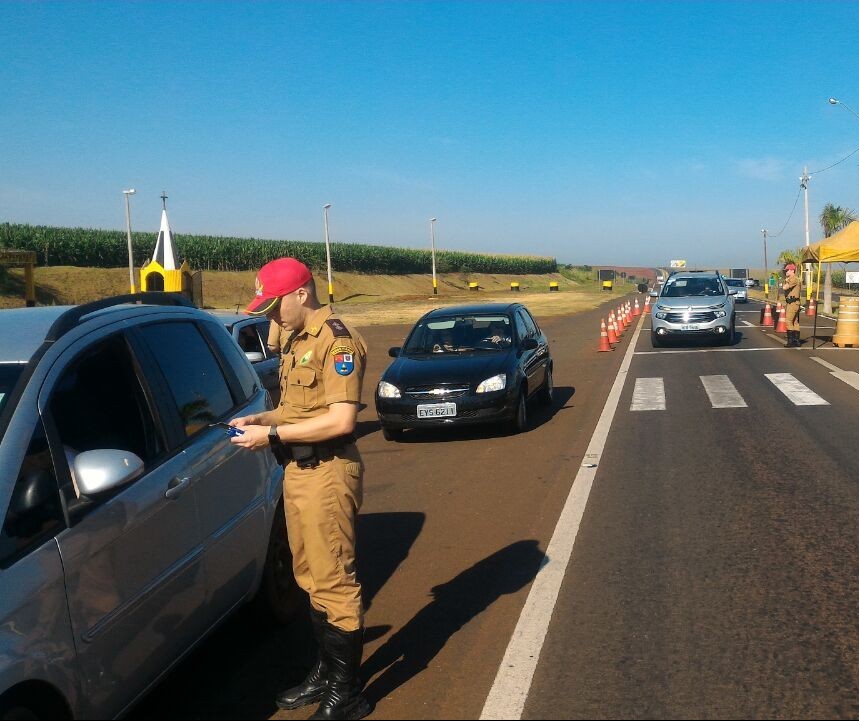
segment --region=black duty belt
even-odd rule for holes
[[[790,296],[792,297],[787,297],[785,298],[786,302],[791,303],[799,302],[800,299],[798,297],[794,297]]]
[[[345,451],[347,446],[356,442],[355,435],[349,434],[314,444],[286,444],[282,443],[272,445],[271,449],[278,463],[283,466],[287,465],[290,461],[295,460],[300,468],[314,468],[322,462],[331,460]]]

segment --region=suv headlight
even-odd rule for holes
[[[380,381],[378,388],[378,393],[380,398],[401,398],[401,391],[394,385],[384,381]]]
[[[485,380],[479,384],[476,390],[477,393],[483,393],[504,390],[506,387],[506,373],[501,373]]]
[[[714,316],[717,318],[721,318],[726,316],[727,314],[725,310],[718,310],[714,312]]]
[[[668,314],[664,311],[660,311],[655,314],[656,318],[661,319],[666,319]]]

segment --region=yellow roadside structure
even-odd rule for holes
[[[801,260],[805,262],[817,264],[817,287],[816,296],[819,301],[821,268],[823,263],[840,262],[844,263],[859,262],[859,221],[854,221],[845,228],[837,233],[816,243],[803,248]],[[848,337],[852,338],[856,336],[856,332],[851,313],[845,314],[845,324],[850,324],[849,329],[843,331],[837,327],[835,337],[837,345],[853,345],[853,343],[842,343],[838,341]],[[816,322],[817,318],[815,315],[815,337],[812,345],[814,349],[816,341]],[[841,313],[839,312],[839,327],[841,324]]]
[[[161,219],[161,224],[155,249],[152,259],[141,268],[141,289],[145,292],[155,291],[178,292],[186,294],[190,299],[192,295],[193,283],[190,267],[186,261],[178,262],[166,208],[166,194],[162,194],[163,207]]]
[[[25,302],[27,307],[31,307],[35,306],[36,301],[34,275],[34,268],[36,264],[36,253],[32,251],[10,250],[0,250],[0,266],[11,267],[24,267],[25,293]]]

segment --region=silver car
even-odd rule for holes
[[[163,293],[138,296],[147,304],[131,305],[118,298],[72,308],[56,307],[0,311],[0,624],[0,718],[112,718],[123,714],[231,612],[249,600],[284,622],[301,602],[292,575],[281,497],[282,473],[268,453],[249,453],[230,444],[227,430],[214,424],[270,407],[270,400],[241,350],[213,317]]]
[[[654,291],[649,294],[656,299],[651,308],[651,342],[653,347],[658,347],[670,338],[714,336],[727,345],[734,343],[735,326],[734,297],[737,289],[729,288],[719,272],[691,272],[671,274],[659,292]]]
[[[748,287],[746,279],[734,278],[725,278],[724,280],[730,290],[736,290],[735,302],[748,303]]]

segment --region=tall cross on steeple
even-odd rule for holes
[[[162,191],[161,197],[163,205],[163,209],[166,210],[166,201],[168,197],[166,193],[166,191]]]

